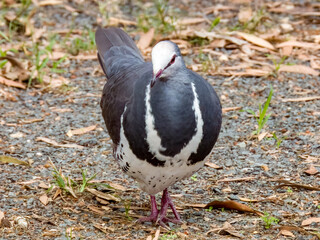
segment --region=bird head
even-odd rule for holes
[[[181,53],[177,45],[174,43],[170,41],[161,41],[158,43],[153,47],[151,55],[152,55],[153,74],[153,78],[151,81],[151,88],[156,82],[156,81],[165,79],[169,76],[174,75],[177,70],[181,67],[185,66],[182,58]]]

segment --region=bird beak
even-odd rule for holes
[[[153,74],[153,78],[150,85],[151,85],[151,89],[152,88],[163,72],[163,70],[161,69],[155,74]]]

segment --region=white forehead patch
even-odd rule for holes
[[[155,75],[159,70],[163,69],[162,70],[167,66],[171,59],[174,54],[177,54],[176,49],[176,45],[173,43],[169,41],[161,41],[154,46],[152,50],[152,57],[153,71]]]

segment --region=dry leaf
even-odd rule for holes
[[[238,18],[239,22],[244,23],[245,23],[251,20],[252,16],[252,11],[251,7],[244,7],[246,8],[241,8],[238,14]]]
[[[258,141],[264,140],[263,139],[266,135],[267,137],[268,132],[263,132],[259,134],[258,137]]]
[[[305,170],[305,174],[306,173],[310,175],[314,175],[318,173],[318,170],[312,165],[310,165],[308,170]]]
[[[185,25],[198,24],[204,22],[208,21],[207,20],[203,18],[181,18],[183,19],[179,19],[177,22],[178,25]]]
[[[238,178],[230,179],[228,178],[217,180],[217,183],[222,182],[234,182],[243,181],[247,181],[256,179],[256,177],[246,177],[242,178]]]
[[[206,162],[205,165],[212,168],[217,169],[222,169],[222,167],[215,164],[211,162]]]
[[[8,79],[1,76],[0,77],[0,83],[5,85],[8,86],[19,88],[24,89],[26,89],[26,86],[23,84],[22,83],[11,80]]]
[[[72,112],[73,110],[69,108],[59,109],[61,108],[51,107],[50,110],[54,112],[64,113],[67,112]]]
[[[41,196],[40,197],[39,199],[42,204],[46,206],[49,202],[49,199],[47,195],[45,194]]]
[[[287,230],[282,230],[278,233],[283,235],[285,236],[294,237],[296,236],[291,232]]]
[[[116,183],[109,183],[109,186],[117,190],[124,191],[128,190],[127,189],[127,188],[123,186]]]
[[[120,200],[120,199],[110,194],[104,193],[99,191],[95,189],[90,188],[86,188],[87,191],[93,194],[98,197],[106,200],[111,201],[119,202]]]
[[[0,155],[0,163],[11,163],[21,165],[30,165],[26,162],[13,157],[4,155]]]
[[[159,227],[156,231],[155,236],[153,239],[154,240],[158,240],[158,239],[160,235],[160,229]]]
[[[154,28],[151,28],[147,33],[141,34],[140,38],[137,44],[138,48],[142,50],[143,50],[149,47],[153,39],[155,30]]]
[[[2,222],[4,218],[4,211],[3,213],[0,209],[0,227],[2,223]]]
[[[93,205],[88,205],[90,206],[86,206],[95,213],[97,213],[99,215],[103,216],[104,214],[103,210],[102,212],[100,208]]]
[[[59,0],[45,0],[38,3],[39,6],[50,6],[48,5],[52,6],[55,5],[59,5],[63,4],[63,1]]]
[[[315,223],[319,223],[320,221],[320,217],[312,217],[307,219],[306,219],[302,221],[301,226],[306,226],[312,224],[313,222]]]
[[[96,125],[92,125],[92,126],[81,128],[73,130],[69,130],[66,135],[70,137],[72,137],[74,135],[81,135],[91,131],[95,129],[96,129]]]
[[[57,147],[74,148],[82,149],[85,147],[75,144],[60,144],[58,143],[54,140],[44,137],[38,137],[37,136],[36,141],[42,141],[49,144],[54,146]]]
[[[282,99],[282,102],[302,102],[315,100],[319,100],[320,98],[320,96],[310,96],[310,97],[294,98],[292,98]]]
[[[279,69],[279,72],[288,72],[297,73],[306,74],[310,75],[319,76],[319,72],[310,67],[303,65],[281,65]]]
[[[9,135],[11,138],[21,138],[25,135],[21,132],[15,132],[17,133],[13,133]]]
[[[220,208],[236,210],[244,212],[248,212],[256,214],[260,216],[264,216],[263,215],[261,212],[254,210],[251,208],[241,203],[236,202],[232,200],[228,200],[226,201],[214,201],[209,203],[204,207],[207,208],[211,207],[214,208]]]
[[[120,24],[127,26],[136,26],[137,24],[136,22],[124,19],[112,17],[109,17],[108,19],[110,27],[111,26],[118,26]]]
[[[241,107],[230,107],[226,108],[222,108],[222,112],[225,113],[232,111],[240,110],[243,108]]]
[[[47,189],[51,188],[46,184],[42,182],[38,185],[38,187],[46,189]]]
[[[267,48],[271,50],[275,50],[274,46],[267,41],[261,38],[254,35],[241,32],[237,32],[237,34],[241,36],[243,38],[249,42],[250,42],[261,47],[263,47]]]
[[[70,59],[83,60],[93,60],[97,59],[97,55],[96,54],[86,55],[80,54],[75,56],[71,56],[67,57]]]
[[[275,46],[278,48],[281,48],[289,46],[294,47],[306,48],[310,48],[316,50],[320,49],[320,44],[311,43],[307,42],[290,41],[286,41],[286,42],[281,43]]]

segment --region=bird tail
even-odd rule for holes
[[[139,50],[132,39],[124,31],[119,28],[111,27],[107,28],[103,28],[99,27],[96,32],[95,35],[95,40],[98,52],[98,59],[101,66],[105,74],[107,75],[107,72],[105,62],[105,55],[111,47],[116,46],[126,46],[134,50],[136,56],[138,56],[143,62],[143,58],[141,55]]]

